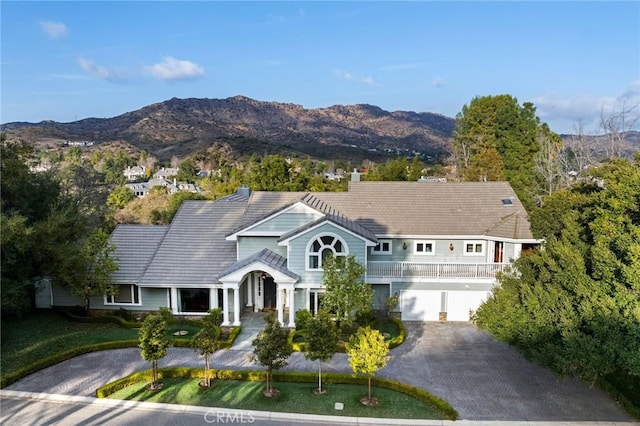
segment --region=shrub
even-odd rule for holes
[[[209,310],[209,314],[213,319],[214,322],[216,326],[220,327],[223,321],[223,312],[222,308],[218,307],[217,308]]]
[[[359,326],[366,327],[366,326],[372,324],[370,323],[376,320],[375,312],[371,309],[367,309],[367,310],[358,311],[356,314],[355,321]]]
[[[173,313],[170,308],[166,307],[160,307],[159,310],[159,314],[166,323],[169,324],[173,323]]]
[[[296,311],[295,316],[296,330],[304,330],[312,319],[312,315],[310,311],[306,309],[302,309],[304,310],[300,310]]]

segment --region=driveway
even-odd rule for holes
[[[393,379],[422,388],[448,401],[460,413],[460,419],[504,421],[585,421],[628,422],[634,420],[603,392],[575,379],[557,377],[547,370],[529,362],[514,349],[468,323],[431,323],[407,323],[407,341],[391,351],[392,359],[385,368],[378,372],[379,376]],[[6,388],[11,390],[93,396],[97,387],[123,376],[149,368],[149,364],[141,359],[138,349],[128,348],[91,353],[68,360],[27,377]],[[246,343],[252,338],[251,333],[243,332],[242,337],[232,349],[219,351],[212,356],[212,368],[260,369],[246,358],[251,352]],[[160,367],[175,366],[202,367],[203,363],[191,348],[173,348],[160,363]],[[302,354],[294,353],[290,358],[288,367],[282,370],[317,371],[317,363],[306,360]],[[345,354],[336,354],[326,371],[351,373]]]

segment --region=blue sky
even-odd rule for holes
[[[596,132],[599,115],[640,103],[640,2],[294,2],[57,2],[1,1],[1,101],[0,122],[53,120],[65,122],[91,117],[111,117],[174,97],[224,98],[241,94],[259,100],[300,104],[309,109],[340,104],[369,103],[384,109],[439,113],[453,117],[476,96],[510,94],[522,102],[533,102],[541,119],[558,133],[571,132],[580,120],[586,133]]]

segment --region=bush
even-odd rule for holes
[[[113,323],[122,327],[127,328],[140,328],[140,323],[127,321],[119,316],[109,315],[104,315],[92,317],[82,316],[75,315],[72,311],[65,308],[54,308],[55,311],[71,321],[83,323]]]
[[[160,307],[159,310],[159,314],[164,320],[167,324],[172,324],[173,322],[173,313],[170,308],[166,307]]]
[[[312,319],[312,315],[310,311],[306,309],[302,309],[304,310],[300,310],[296,311],[295,316],[296,330],[304,330]]]
[[[365,327],[371,324],[371,322],[375,321],[376,319],[375,313],[372,309],[368,309],[366,310],[360,311],[356,313],[355,322],[360,326]]]
[[[125,309],[121,307],[117,310],[113,310],[113,316],[121,318],[126,321],[129,322],[135,322],[136,318],[131,311]]]
[[[242,329],[241,327],[236,327],[232,328],[227,339],[223,341],[220,342],[220,344],[219,348],[222,349],[229,349],[233,344],[235,340],[240,333]]]
[[[223,312],[222,308],[218,307],[217,308],[209,310],[209,315],[211,315],[216,326],[220,327],[223,321]]]

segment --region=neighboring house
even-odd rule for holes
[[[133,166],[135,167],[128,166],[126,170],[122,171],[128,181],[134,181],[144,179],[146,178],[146,167],[142,166]]]
[[[153,174],[153,178],[156,179],[169,179],[174,177],[177,176],[179,169],[178,167],[174,168],[168,168],[162,167],[162,168]]]
[[[524,251],[538,246],[539,241],[532,237],[526,212],[508,182],[466,183],[378,182],[351,181],[348,192],[255,192],[243,187],[235,194],[213,201],[185,201],[169,226],[118,225],[111,237],[120,267],[114,278],[120,285],[119,294],[96,299],[90,303],[94,308],[113,309],[123,308],[142,311],[168,307],[177,315],[201,315],[215,307],[223,307],[223,325],[240,325],[242,310],[274,310],[284,326],[295,327],[294,312],[302,309],[317,310],[323,297],[322,270],[323,259],[330,253],[339,256],[353,255],[367,269],[365,280],[375,291],[374,309],[384,309],[386,298],[397,293],[402,320],[422,321],[469,321],[469,311],[476,309],[496,285],[496,274]],[[53,305],[80,304],[54,286]]]
[[[137,197],[144,197],[153,187],[160,186],[167,188],[170,194],[180,191],[186,191],[196,193],[201,193],[202,191],[196,184],[178,183],[174,180],[173,182],[165,179],[153,179],[147,182],[131,183],[125,184],[126,187],[132,190]]]

